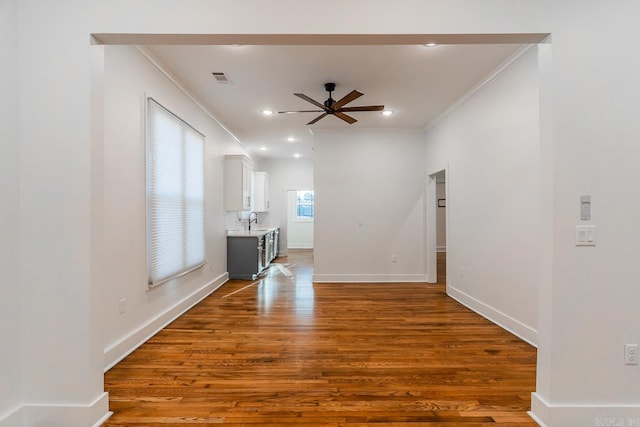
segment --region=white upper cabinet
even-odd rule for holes
[[[253,171],[253,187],[254,195],[253,210],[257,212],[269,212],[270,208],[270,177],[267,172],[257,171]]]
[[[253,164],[249,158],[243,155],[227,155],[225,158],[225,206],[227,211],[249,211],[252,207],[252,172],[252,168]]]

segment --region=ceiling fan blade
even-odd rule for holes
[[[307,124],[307,125],[311,125],[317,122],[324,117],[327,116],[327,113],[325,113],[317,117],[308,123]]]
[[[364,94],[356,90],[354,90],[336,102],[332,107],[334,111],[339,109],[344,105],[358,98]]]
[[[325,106],[321,103],[314,100],[306,95],[305,95],[301,93],[294,93],[294,95],[309,102],[318,107],[322,109],[322,111],[325,111]]]
[[[323,112],[326,110],[298,110],[294,111],[279,111],[278,114],[284,114],[299,113],[318,112]]]
[[[334,115],[339,118],[345,121],[350,124],[357,122],[358,121],[354,118],[341,112],[335,112]]]
[[[336,111],[343,112],[347,112],[368,111],[380,111],[384,110],[384,105],[379,105],[375,106],[365,106],[351,107],[347,107],[341,108]]]

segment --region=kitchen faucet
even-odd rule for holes
[[[248,220],[248,230],[251,231],[251,223],[254,222],[257,224],[257,221],[258,217],[256,212],[252,211],[249,213]],[[253,213],[255,216],[253,220],[252,221],[251,217]]]

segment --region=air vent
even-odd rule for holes
[[[212,74],[218,83],[227,84],[231,83],[231,81],[228,77],[224,72],[213,72]]]

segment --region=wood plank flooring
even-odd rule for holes
[[[182,426],[186,424],[242,426],[449,426],[537,426],[526,414],[535,385],[536,349],[445,296],[444,284],[312,284],[312,251],[291,251],[289,258],[280,258],[260,282],[230,281],[106,373],[105,384],[114,414],[103,426]],[[438,263],[444,269],[444,253]]]

